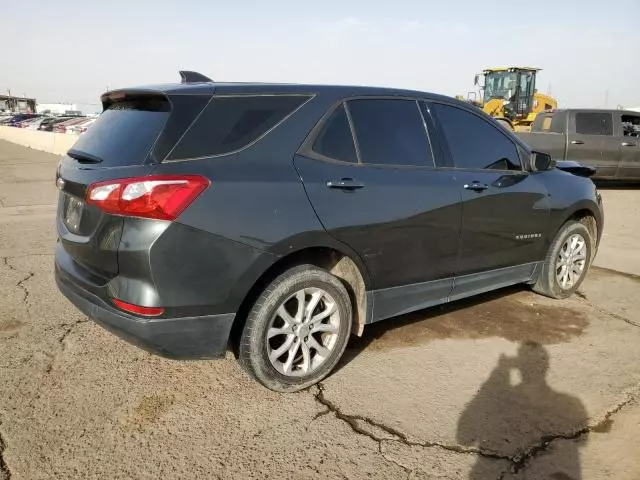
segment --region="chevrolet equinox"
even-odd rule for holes
[[[154,352],[175,358],[212,358],[222,355],[230,344],[247,373],[268,388],[279,391],[297,391],[321,380],[337,365],[351,334],[360,335],[369,323],[521,282],[547,297],[566,298],[580,286],[595,255],[603,227],[602,201],[591,179],[564,170],[547,155],[535,152],[471,104],[434,94],[385,88],[334,86],[218,83],[194,72],[182,72],[182,83],[107,91],[101,98],[104,112],[61,161],[56,175],[59,194],[55,275],[60,291],[82,312],[117,335]]]

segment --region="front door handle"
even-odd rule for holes
[[[482,184],[476,181],[471,182],[473,183],[463,185],[465,186],[463,187],[468,190],[472,190],[478,192],[480,192],[485,190],[490,187],[486,184]]]
[[[623,146],[634,147],[638,145],[634,142],[623,142],[621,145]]]
[[[584,141],[580,140],[575,140],[571,141],[571,144],[578,145],[583,145],[584,143]]]
[[[362,188],[366,185],[363,183],[356,181],[351,178],[343,178],[336,181],[328,181],[326,185],[330,188],[334,188],[346,190],[353,190]]]

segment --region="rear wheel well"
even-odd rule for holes
[[[277,277],[287,270],[297,265],[310,264],[325,269],[340,279],[346,287],[352,302],[353,319],[352,334],[361,336],[367,316],[366,287],[363,277],[356,263],[348,256],[332,248],[320,247],[311,247],[290,254],[280,259],[264,272],[249,290],[236,314],[230,337],[230,343],[235,354],[237,355],[237,346],[248,315],[256,300],[267,286]]]

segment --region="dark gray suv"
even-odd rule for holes
[[[109,91],[102,96],[104,112],[62,160],[56,177],[60,192],[57,226],[59,238],[55,254],[55,275],[60,290],[85,314],[115,333],[150,350],[176,358],[209,358],[219,356],[232,344],[245,370],[269,389],[294,392],[320,380],[336,366],[351,334],[358,335],[372,322],[516,283],[530,283],[537,292],[556,298],[567,297],[579,287],[596,252],[603,224],[600,196],[591,180],[556,168],[548,156],[531,152],[528,147],[473,106],[442,96],[412,91],[360,87],[214,83],[196,73],[184,72],[183,83]]]

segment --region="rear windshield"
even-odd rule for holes
[[[141,99],[121,101],[112,104],[101,115],[88,131],[82,135],[70,151],[71,156],[75,153],[83,154],[100,160],[99,167],[112,167],[143,164],[166,122],[169,116],[169,104],[167,100],[155,99]]]

